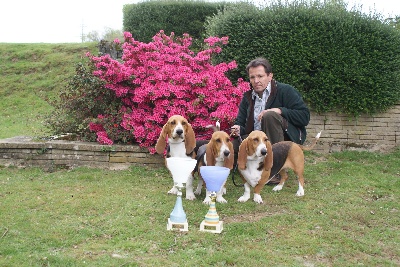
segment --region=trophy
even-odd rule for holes
[[[215,233],[221,233],[223,229],[223,221],[219,221],[219,216],[216,210],[216,195],[218,191],[220,191],[230,173],[230,169],[225,167],[213,166],[200,166],[200,173],[206,185],[207,191],[209,191],[211,200],[210,206],[208,212],[205,216],[204,219],[200,225],[200,231],[205,231]]]
[[[183,185],[186,183],[189,176],[195,167],[197,162],[196,159],[171,157],[166,159],[167,163],[167,167],[171,173],[174,181],[174,187],[178,190],[176,202],[174,208],[169,217],[167,226],[167,230],[173,230],[188,231],[188,224],[185,212],[182,205],[182,190],[185,186]]]

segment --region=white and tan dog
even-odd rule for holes
[[[266,183],[273,177],[279,173],[281,177],[280,183],[273,188],[274,192],[282,189],[285,182],[288,178],[286,169],[291,168],[298,177],[299,187],[296,196],[304,196],[304,155],[303,150],[311,150],[317,142],[321,133],[318,133],[312,145],[306,147],[290,141],[284,141],[277,143],[272,146],[264,132],[260,131],[252,131],[249,135],[241,144],[239,148],[238,159],[238,169],[243,180],[245,189],[244,193],[237,201],[244,202],[250,198],[250,188],[254,187],[254,196],[253,200],[257,203],[263,203],[260,193]]]
[[[195,158],[195,154],[194,150],[196,146],[195,134],[192,127],[188,122],[187,119],[180,115],[172,115],[163,127],[155,147],[157,154],[163,155],[167,144],[165,139],[168,139],[168,145],[167,150],[166,157]],[[186,183],[186,199],[190,200],[194,200],[196,198],[193,191],[193,174],[190,174]],[[173,186],[168,192],[170,194],[177,194],[178,190]]]
[[[198,149],[196,158],[198,162],[196,168],[199,174],[199,181],[195,194],[200,195],[204,181],[201,176],[200,171],[199,172],[201,166],[217,166],[226,167],[232,170],[234,161],[234,154],[233,145],[230,139],[230,137],[226,132],[217,130],[219,131],[214,132],[210,140],[207,144],[203,145]],[[217,194],[216,201],[220,203],[224,203],[228,202],[222,196],[227,192],[224,184],[220,190]],[[206,190],[206,196],[203,202],[205,204],[211,204],[210,192]]]

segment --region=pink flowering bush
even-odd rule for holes
[[[175,37],[173,33],[169,36],[160,31],[150,43],[144,43],[134,40],[129,32],[124,33],[125,41],[122,45],[123,52],[122,61],[114,60],[108,55],[98,57],[89,55],[95,67],[93,74],[105,82],[105,87],[115,92],[116,97],[120,99],[123,105],[119,112],[122,128],[132,133],[135,141],[143,147],[148,147],[151,152],[163,126],[169,117],[175,114],[180,114],[187,118],[193,127],[197,137],[202,136],[208,139],[209,130],[204,127],[210,124],[214,124],[216,120],[220,121],[222,130],[227,130],[234,121],[243,92],[249,89],[249,84],[240,79],[235,87],[224,73],[237,67],[235,61],[213,65],[211,61],[212,55],[222,51],[221,45],[227,44],[228,38],[211,37],[204,40],[206,48],[196,53],[190,50],[192,39],[186,34],[181,37]],[[101,121],[110,114],[101,114],[97,123],[92,123],[90,129],[96,133],[98,142],[106,144],[112,144],[111,134],[101,127]]]

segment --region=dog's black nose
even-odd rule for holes
[[[181,136],[183,132],[183,130],[181,129],[179,129],[176,131],[177,135]]]
[[[224,156],[227,157],[230,155],[230,151],[229,150],[225,150],[224,152]]]
[[[268,149],[264,148],[262,149],[261,150],[261,155],[265,156],[267,154],[267,150]]]

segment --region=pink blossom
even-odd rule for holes
[[[89,126],[90,131],[96,132],[103,131],[104,131],[104,129],[103,125],[91,122],[90,121]]]
[[[114,142],[110,139],[108,137],[107,133],[104,131],[100,131],[96,133],[97,135],[97,141],[101,144],[112,145],[113,143]]]
[[[134,40],[129,32],[124,33],[125,42],[122,46],[123,51],[122,62],[113,59],[108,56],[97,57],[89,55],[96,68],[93,74],[106,82],[105,87],[115,92],[125,106],[120,111],[122,121],[120,125],[126,130],[131,131],[136,141],[140,146],[149,148],[150,152],[154,153],[154,145],[161,131],[162,127],[171,115],[180,114],[186,117],[192,125],[197,135],[209,135],[210,131],[204,127],[219,119],[223,130],[227,130],[235,119],[242,93],[250,88],[248,83],[238,79],[237,86],[233,86],[225,74],[230,70],[234,69],[238,66],[235,61],[213,65],[211,59],[213,55],[222,51],[221,45],[227,44],[229,37],[210,37],[204,40],[210,47],[196,53],[190,50],[192,40],[188,33],[179,38],[172,33],[168,36],[161,30],[150,43],[144,43]],[[89,128],[97,133],[98,141],[105,144],[112,143],[104,128],[102,128],[100,116],[98,124],[90,124]]]

